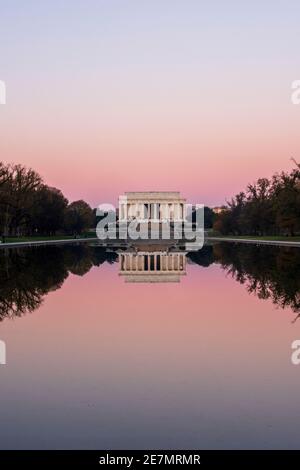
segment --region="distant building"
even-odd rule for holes
[[[212,208],[212,210],[215,214],[219,214],[229,209],[225,206],[219,206],[221,207],[216,207]]]
[[[180,196],[180,192],[171,192],[161,191],[159,192],[151,191],[149,192],[127,192],[123,195],[119,196],[119,220],[124,221],[131,220],[136,218],[140,221],[153,221],[157,222],[170,221],[181,221],[186,219],[185,206],[186,200]]]

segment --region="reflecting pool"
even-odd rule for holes
[[[206,245],[198,252],[187,253],[180,247],[116,247],[104,248],[96,244],[79,244],[6,249],[0,249],[0,338],[6,345],[6,365],[0,365],[0,449],[51,449],[70,448],[94,449],[159,448],[164,449],[299,448],[298,432],[300,416],[300,367],[291,363],[291,343],[300,336],[300,250],[296,248],[247,245],[228,243]]]

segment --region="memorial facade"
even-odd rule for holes
[[[180,196],[180,192],[175,191],[171,192],[164,191],[160,192],[127,192],[123,195],[119,196],[119,221],[129,221],[137,218],[140,221],[153,221],[157,222],[172,221],[184,221],[186,216],[185,206],[186,200]]]

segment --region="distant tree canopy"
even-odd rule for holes
[[[69,203],[60,190],[43,185],[36,196],[36,201],[32,208],[32,223],[38,233],[53,235],[58,231],[63,229],[65,223],[66,211]]]
[[[65,215],[65,227],[66,231],[70,231],[71,233],[78,234],[82,233],[84,229],[91,227],[94,219],[93,212],[90,206],[86,202],[82,200],[77,201],[73,202],[66,208]]]
[[[216,216],[212,209],[206,206],[204,206],[204,228],[207,229],[212,228],[214,221]],[[195,208],[191,213],[191,214],[187,216],[187,220],[191,221],[194,223],[196,223],[197,213],[200,209],[195,210]]]
[[[93,226],[92,210],[86,202],[82,201],[77,201],[70,204],[60,190],[46,185],[38,173],[21,165],[6,165],[0,161],[0,235],[5,236],[53,235],[59,232],[74,233],[80,234],[83,230],[88,229]]]
[[[258,179],[256,183],[248,185],[246,191],[238,193],[229,203],[227,209],[218,215],[213,225],[213,229],[225,235],[231,234],[234,235],[288,235],[293,236],[300,232],[300,165],[296,163],[296,168],[289,173],[283,172],[279,174],[275,174],[271,179],[262,178]]]

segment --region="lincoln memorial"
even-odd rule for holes
[[[185,220],[185,204],[186,200],[180,196],[180,192],[175,191],[171,192],[162,191],[158,192],[127,192],[123,195],[119,196],[119,221],[129,221],[137,218],[140,222],[147,221],[161,222],[170,221],[181,221]]]

